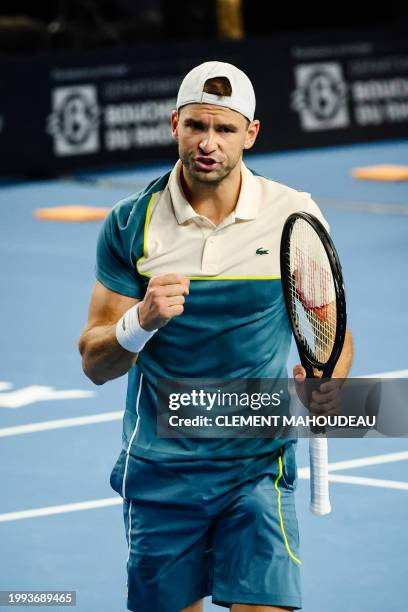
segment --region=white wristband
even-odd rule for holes
[[[150,331],[144,330],[140,325],[138,311],[139,303],[125,312],[123,316],[118,321],[116,325],[116,337],[119,344],[128,351],[134,353],[139,353],[143,348],[149,339],[156,333],[157,329]]]

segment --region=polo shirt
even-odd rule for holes
[[[318,207],[308,194],[255,174],[242,163],[240,192],[236,208],[218,225],[194,210],[185,197],[180,182],[180,160],[170,172],[150,183],[146,189],[119,202],[106,218],[98,239],[96,273],[97,279],[109,289],[120,294],[142,300],[151,277],[167,273],[178,273],[190,278],[190,292],[186,299],[183,315],[174,318],[151,338],[139,355],[136,364],[129,370],[126,405],[123,426],[123,447],[128,453],[158,461],[173,459],[244,457],[271,452],[280,448],[288,441],[270,438],[162,438],[156,434],[156,384],[159,379],[201,378],[244,379],[264,378],[279,379],[287,377],[286,365],[291,341],[291,333],[280,281],[280,240],[284,222],[292,212],[303,211],[315,215],[327,226]]]

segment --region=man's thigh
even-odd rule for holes
[[[211,519],[200,509],[200,505],[194,497],[194,483],[181,477],[184,472],[180,466],[178,474],[175,466],[145,461],[130,455],[127,462],[127,474],[126,489],[129,499],[124,500],[124,519],[128,550],[127,572],[128,576],[128,609],[140,612],[159,610],[166,612],[178,612],[211,593],[212,559],[209,531]],[[114,469],[112,481],[118,491],[126,463],[121,455]]]
[[[200,599],[200,600],[189,606],[180,611],[182,612],[203,612],[203,603],[204,605],[203,599]]]
[[[255,481],[246,484],[238,490],[234,500],[217,520],[213,535],[214,572],[213,581],[213,600],[218,603],[232,606],[232,611],[296,609],[301,608],[299,544],[298,527],[294,503],[294,489],[289,474],[285,474],[282,459],[276,461],[276,473],[262,475]]]
[[[128,609],[137,612],[149,612],[153,610],[178,611],[189,606],[211,592],[211,572],[212,560],[206,527],[202,524],[193,527],[191,517],[188,521],[182,512],[168,511],[161,520],[157,520],[157,508],[147,508],[135,501],[125,499],[124,504],[125,527],[128,543],[128,560],[127,564],[128,584]]]

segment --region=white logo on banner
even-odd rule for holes
[[[344,128],[350,123],[346,101],[347,91],[347,86],[344,80],[341,65],[337,63],[316,63],[299,65],[295,67],[295,75],[296,89],[292,94],[291,107],[299,113],[301,126],[304,131],[309,131]]]
[[[59,156],[87,154],[97,152],[99,148],[99,135],[98,131],[99,113],[96,88],[91,85],[55,88],[52,93],[52,112],[47,121],[47,130],[54,138],[54,152]]]

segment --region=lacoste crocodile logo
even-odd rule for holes
[[[269,250],[264,249],[261,247],[260,247],[256,250],[256,254],[258,255],[262,255],[269,254]]]

